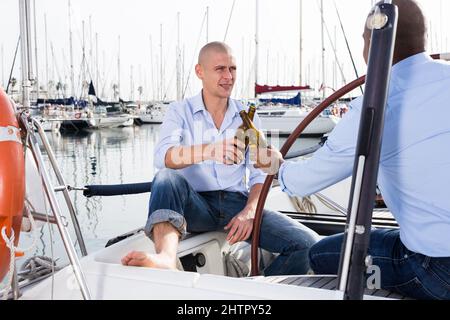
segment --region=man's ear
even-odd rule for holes
[[[195,67],[195,71],[197,76],[199,79],[203,79],[203,72],[202,68],[200,64],[197,64]]]

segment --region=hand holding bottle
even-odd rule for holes
[[[276,175],[284,161],[282,154],[276,149],[270,146],[267,148],[258,148],[257,150],[256,163],[253,167],[260,169],[269,175]]]
[[[205,160],[211,160],[228,165],[232,165],[241,163],[244,158],[244,153],[243,151],[245,147],[242,142],[235,138],[231,138],[208,145],[205,147],[203,152]]]

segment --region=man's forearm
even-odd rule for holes
[[[166,168],[177,170],[186,168],[195,164],[197,164],[207,160],[205,157],[205,149],[207,145],[196,145],[194,146],[187,146],[173,147],[167,151],[165,158],[165,162]]]
[[[255,184],[251,189],[249,194],[247,203],[246,207],[253,210],[254,211],[256,211],[257,206],[259,197],[261,193],[263,186],[263,184]]]

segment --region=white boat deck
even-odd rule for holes
[[[262,277],[258,277],[254,278],[254,281],[280,284],[284,284],[294,286],[322,289],[331,290],[336,290],[338,285],[338,281],[337,276],[332,275],[330,276],[282,276]],[[400,300],[410,299],[394,292],[389,291],[380,289],[365,289],[365,295],[368,296]]]

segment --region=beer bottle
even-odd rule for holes
[[[249,108],[248,112],[248,116],[252,122],[253,120],[254,122],[254,116],[256,112],[256,106],[252,105]]]
[[[236,138],[243,142],[245,146],[245,148],[244,152],[246,152],[248,148],[249,144],[249,136],[247,133],[248,128],[243,121],[243,122],[238,128],[236,132]],[[253,121],[255,113],[256,113],[256,108],[253,104],[249,107],[248,114],[248,118],[252,121]],[[247,113],[243,109],[241,112],[243,114]],[[242,119],[242,114],[241,117]]]
[[[255,126],[249,116],[245,111],[241,111],[240,113],[243,123],[244,126],[247,127],[246,135],[249,139],[249,144],[257,148],[266,148],[269,146],[268,145],[262,134]]]

